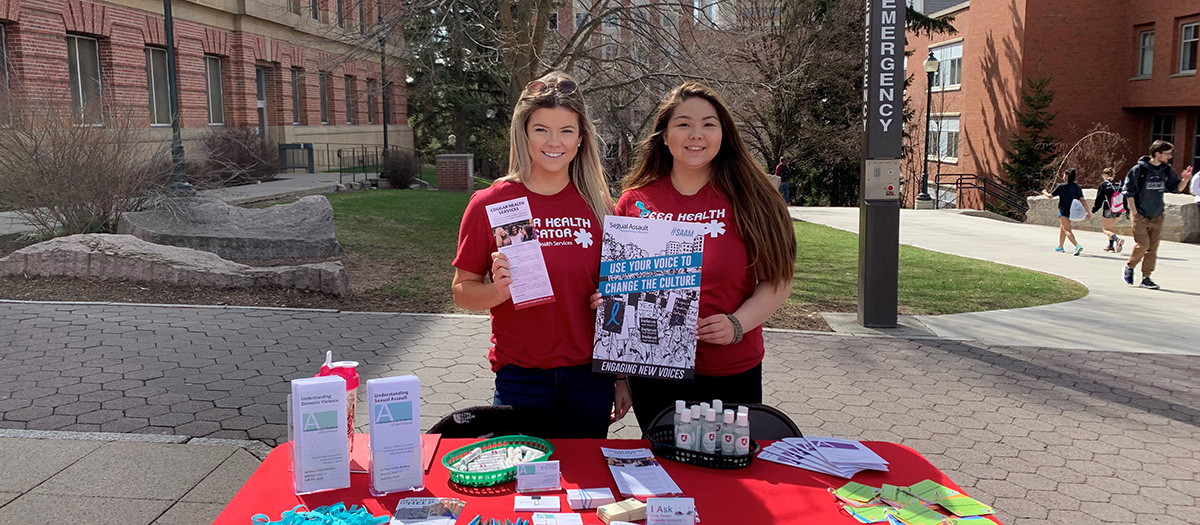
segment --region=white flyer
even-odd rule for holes
[[[571,513],[534,513],[532,517],[532,525],[583,525],[582,515]]]
[[[408,375],[398,377],[378,378],[367,381],[371,462],[370,460],[370,492],[377,496],[400,491],[423,489],[423,472],[420,420],[420,385],[417,376]]]
[[[647,503],[647,525],[694,525],[696,521],[696,510],[693,498],[648,498]]]
[[[346,381],[342,377],[335,376],[296,379],[291,381],[293,405],[293,438],[294,486],[296,495],[350,487],[350,455],[347,434]]]
[[[682,491],[660,464],[649,448],[633,449],[615,449],[602,447],[601,451],[604,456],[622,497],[628,498],[633,497],[640,499],[648,497],[674,496],[681,495]]]
[[[486,206],[489,221],[498,251],[507,257],[512,278],[510,289],[511,297],[516,309],[551,303],[555,301],[543,255],[541,243],[537,238],[532,222],[532,214],[527,197],[518,198]]]
[[[604,298],[602,306],[597,309],[593,355],[593,370],[597,372],[691,381],[694,375],[701,272],[705,228],[704,224],[627,217],[605,216],[600,275],[600,292]]]

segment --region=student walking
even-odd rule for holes
[[[1064,182],[1059,184],[1052,192],[1043,191],[1043,195],[1047,198],[1059,197],[1058,216],[1060,223],[1059,242],[1054,251],[1064,253],[1064,241],[1069,239],[1074,246],[1073,255],[1078,256],[1083,251],[1083,247],[1077,241],[1072,231],[1071,218],[1071,210],[1074,202],[1078,202],[1084,209],[1087,219],[1091,219],[1092,213],[1087,211],[1082,188],[1076,182],[1076,170],[1068,169],[1064,174]]]
[[[487,356],[496,377],[494,404],[549,409],[556,415],[555,435],[540,436],[564,438],[606,438],[612,417],[621,418],[630,407],[628,386],[611,375],[591,372],[595,315],[588,300],[599,284],[600,243],[589,240],[602,238],[601,219],[613,210],[596,144],[596,132],[576,82],[563,73],[552,73],[528,84],[516,105],[510,129],[510,173],[486,189],[474,193],[465,210],[460,229],[452,289],[455,304],[467,310],[490,310],[493,346]],[[485,206],[523,197],[528,199],[533,222],[544,226],[532,232],[536,238],[545,235],[558,239],[571,234],[576,242],[549,242],[541,245],[555,301],[516,310],[511,297],[512,274],[507,257],[497,251],[497,244],[514,235],[500,228],[501,235],[493,235]],[[571,224],[570,230],[550,229],[557,224]]]
[[[1193,169],[1189,165],[1180,176],[1170,164],[1173,158],[1173,144],[1158,139],[1151,144],[1148,157],[1143,155],[1127,174],[1123,191],[1133,227],[1135,246],[1123,270],[1123,280],[1131,286],[1134,282],[1134,269],[1141,263],[1143,277],[1139,287],[1151,289],[1160,289],[1150,277],[1156,266],[1157,252],[1163,228],[1165,206],[1163,196],[1164,192],[1182,193],[1192,178]]]
[[[737,403],[760,403],[762,399],[762,363],[765,351],[761,324],[780,307],[790,294],[796,250],[796,240],[785,203],[744,144],[729,110],[713,89],[695,82],[687,82],[670,92],[659,105],[651,132],[638,146],[638,161],[624,180],[616,214],[627,216],[682,216],[705,217],[704,264],[702,270],[694,383],[638,377],[630,378],[635,413],[644,431],[654,417],[678,399],[717,399]]]
[[[1124,197],[1112,181],[1113,175],[1113,168],[1103,168],[1102,173],[1103,179],[1097,189],[1097,194],[1092,209],[1093,214],[1102,209],[1102,230],[1108,238],[1108,245],[1103,251],[1121,253],[1125,241],[1117,236],[1114,230],[1116,222],[1124,211]]]

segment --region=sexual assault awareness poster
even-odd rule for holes
[[[697,327],[704,231],[703,224],[625,217],[609,216],[605,217],[600,274],[600,292],[604,299],[597,313],[592,370],[599,372],[691,381],[694,375]]]

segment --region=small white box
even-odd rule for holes
[[[561,502],[559,496],[516,496],[514,504],[514,512],[559,512],[561,509]]]

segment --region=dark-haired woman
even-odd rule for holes
[[[1086,219],[1090,221],[1092,214],[1087,208],[1082,189],[1076,182],[1076,170],[1070,168],[1063,173],[1064,182],[1055,187],[1053,193],[1043,190],[1043,194],[1047,199],[1059,197],[1058,216],[1060,224],[1059,242],[1054,251],[1064,253],[1064,241],[1069,240],[1075,247],[1072,255],[1078,256],[1083,251],[1083,247],[1078,243],[1072,231],[1071,218],[1071,209],[1074,202],[1079,202],[1086,213]]]
[[[697,82],[688,82],[670,92],[658,107],[652,133],[639,144],[638,161],[624,180],[616,214],[701,223],[706,232],[701,280],[695,381],[690,383],[635,377],[629,378],[634,410],[643,429],[662,411],[679,399],[698,400],[720,399],[733,403],[758,403],[762,401],[762,363],[765,352],[761,326],[790,295],[796,249],[795,235],[785,203],[741,139],[729,110],[714,90]]]

